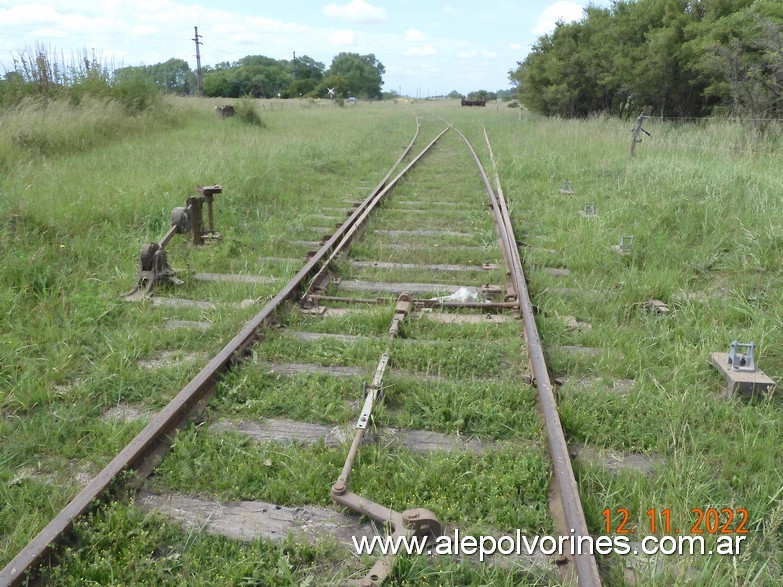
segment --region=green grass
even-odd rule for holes
[[[604,508],[627,508],[636,527],[647,528],[646,510],[670,507],[673,519],[689,521],[692,507],[746,507],[751,515],[749,544],[738,559],[668,557],[657,572],[642,569],[640,584],[771,585],[779,583],[783,562],[780,440],[783,430],[779,399],[726,399],[724,379],[707,364],[710,351],[725,351],[733,339],[758,343],[760,368],[776,380],[783,378],[781,201],[779,197],[781,156],[733,122],[691,126],[656,123],[629,162],[627,123],[603,118],[579,121],[549,120],[493,109],[460,109],[447,104],[379,104],[342,110],[289,102],[262,109],[264,128],[215,118],[210,101],[178,100],[155,116],[128,117],[107,104],[85,102],[82,110],[36,113],[31,106],[1,113],[0,154],[5,176],[0,191],[0,431],[5,445],[0,470],[4,506],[0,514],[0,564],[4,564],[78,491],[74,471],[96,472],[143,424],[105,421],[101,414],[120,403],[154,411],[166,403],[205,364],[205,360],[151,371],[138,364],[165,351],[211,357],[260,306],[239,309],[230,302],[268,298],[279,285],[195,283],[161,291],[161,295],[220,302],[215,310],[124,304],[119,298],[135,281],[140,246],[163,236],[172,207],[181,206],[197,184],[222,183],[215,219],[224,243],[197,249],[175,238],[168,255],[173,266],[194,272],[235,272],[289,279],[298,263],[258,262],[261,257],[302,258],[307,249],[286,239],[317,240],[322,207],[339,208],[366,196],[408,143],[420,115],[423,146],[445,126],[438,114],[458,124],[489,167],[481,129],[487,127],[516,229],[525,263],[553,375],[599,380],[586,390],[569,384],[557,390],[567,440],[603,451],[661,456],[665,464],[651,473],[611,472],[596,462],[577,460],[575,467],[590,529],[601,534]],[[402,338],[393,344],[386,399],[375,415],[376,423],[505,441],[531,450],[499,448],[475,461],[456,453],[424,457],[399,450],[363,449],[351,480],[355,488],[393,507],[421,506],[472,528],[549,530],[545,493],[549,472],[534,391],[521,380],[526,360],[517,325],[447,325],[421,320],[404,325]],[[183,530],[127,504],[112,504],[78,524],[79,544],[44,573],[52,583],[291,584],[366,572],[368,560],[347,562],[327,548],[238,542]],[[361,366],[369,380],[387,341],[390,304],[335,318],[316,318],[289,311],[279,318],[291,330],[362,335],[367,340],[301,342],[282,331],[265,334],[250,365],[225,378],[207,412],[206,420],[275,417],[341,425],[356,421],[363,377],[277,376],[263,367],[270,360]],[[181,434],[156,483],[167,488],[225,498],[251,497],[324,505],[345,455],[344,448],[258,445],[240,437],[202,432],[202,426]],[[403,213],[398,200],[452,201],[429,226],[477,234],[460,244],[487,245],[481,250],[455,248],[458,238],[368,235],[351,249],[355,259],[412,263],[479,264],[500,259],[481,185],[457,136],[449,132],[417,173],[394,190],[369,227],[419,229],[423,216]],[[392,584],[547,584],[520,572],[402,558],[394,568]],[[460,282],[459,274],[350,269],[339,265],[346,278]],[[607,557],[601,561],[607,585],[622,585],[623,559]],[[199,332],[165,330],[169,319],[202,320],[214,325]],[[654,296],[670,305],[670,316],[649,316],[638,304]],[[622,258],[610,248],[626,233],[636,236],[635,253]],[[625,395],[609,389],[599,377],[635,379]],[[568,330],[558,315],[572,315],[592,325],[592,330]],[[560,345],[595,346],[597,356],[565,354]],[[425,250],[389,249],[390,242],[439,245]],[[21,152],[8,150],[23,127],[30,133]],[[539,267],[568,267],[572,273],[562,278],[535,270]],[[594,200],[599,214],[588,221],[577,213]],[[562,181],[572,181],[575,195],[559,194]],[[433,174],[436,162],[447,163],[449,173]]]
[[[548,480],[548,467],[543,449],[507,447],[491,450],[478,457],[470,452],[436,452],[423,456],[401,449],[376,446],[362,449],[350,479],[352,490],[397,511],[419,506],[431,509],[439,518],[471,531],[495,529],[508,532],[517,528],[531,534],[546,532],[550,525],[545,496]],[[172,452],[159,469],[155,483],[164,489],[210,496],[226,500],[261,500],[283,505],[315,504],[324,506],[330,504],[329,489],[340,474],[347,447],[330,448],[321,443],[309,446],[285,445],[277,443],[254,443],[239,435],[189,432],[179,434]],[[226,470],[236,471],[231,477],[225,474]]]

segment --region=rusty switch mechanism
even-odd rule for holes
[[[204,244],[205,241],[219,241],[223,238],[214,228],[213,204],[215,195],[223,192],[221,185],[212,185],[210,186],[198,186],[197,190],[201,195],[190,196],[187,200],[187,209],[189,209],[192,217],[190,230],[194,244],[199,245]],[[203,216],[203,207],[205,203],[207,207],[207,215],[208,227],[205,227]]]
[[[415,508],[398,512],[367,499],[349,490],[348,479],[366,430],[371,418],[373,406],[383,398],[383,376],[391,358],[388,352],[381,355],[372,383],[363,385],[364,403],[355,428],[356,432],[342,470],[331,490],[331,497],[334,502],[352,510],[390,528],[392,537],[415,536],[434,539],[442,534],[442,525],[432,511],[424,508]],[[394,556],[390,553],[380,557],[364,578],[347,583],[364,587],[373,587],[381,585],[391,572]],[[406,292],[400,295],[390,331],[391,338],[398,336],[400,323],[412,308],[410,295]]]
[[[403,292],[399,297],[397,301],[393,318],[389,331],[390,335],[394,338],[398,337],[401,323],[412,310],[413,306],[411,295],[407,292]]]
[[[156,286],[162,283],[183,284],[169,264],[165,248],[175,235],[190,233],[194,244],[200,245],[207,241],[220,241],[221,235],[214,230],[213,202],[215,194],[222,193],[221,185],[199,186],[195,189],[201,194],[187,198],[186,207],[177,207],[172,210],[170,227],[160,241],[143,245],[141,249],[140,262],[140,270],[135,287],[124,296],[129,301],[148,296]],[[204,204],[207,205],[208,228],[204,226],[203,211]]]

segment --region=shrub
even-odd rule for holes
[[[246,97],[241,98],[234,104],[235,112],[235,116],[244,123],[260,127],[266,127],[257,109],[255,101],[250,97],[246,96]]]

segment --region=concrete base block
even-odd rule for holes
[[[745,398],[766,393],[775,387],[775,381],[758,369],[752,372],[736,370],[728,363],[728,353],[718,352],[710,354],[710,363],[727,379],[727,397],[731,398],[738,395]]]

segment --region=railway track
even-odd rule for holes
[[[31,576],[56,545],[69,541],[75,522],[111,493],[131,470],[145,507],[189,521],[169,499],[175,494],[198,521],[206,502],[182,491],[198,480],[176,476],[174,463],[208,436],[228,433],[251,438],[262,445],[328,446],[329,479],[318,479],[323,498],[305,513],[316,535],[339,519],[346,532],[385,532],[392,536],[440,537],[462,528],[477,535],[503,535],[521,527],[529,535],[550,530],[563,536],[587,536],[588,532],[537,329],[508,209],[498,177],[488,177],[473,147],[457,129],[447,126],[428,142],[417,134],[389,172],[308,255],[305,264],[148,424],[0,573],[0,585],[17,585]],[[206,418],[199,416],[223,385],[242,397],[256,397],[254,385],[279,403],[256,419],[223,419],[210,409]],[[526,560],[526,572],[558,576],[582,585],[600,585],[595,558],[585,553],[556,563],[541,556]],[[353,566],[333,581],[380,585],[394,572],[394,557],[376,555]],[[288,408],[281,380],[309,375],[328,389],[307,388],[310,405]],[[462,476],[475,477],[474,510],[467,506],[453,477],[459,462]],[[297,524],[261,516],[259,525],[277,523],[277,533],[293,532]],[[431,193],[432,176],[443,182],[443,174],[451,173],[449,193]],[[440,477],[428,465],[433,449],[446,456]],[[243,499],[281,512],[293,503]],[[535,384],[541,417],[536,419],[533,396],[523,378]],[[203,281],[232,281],[232,275],[198,274]],[[290,519],[300,519],[305,506],[300,499]],[[287,258],[268,258],[264,263],[293,263]],[[158,303],[185,303],[160,295]],[[552,516],[540,515],[542,503],[549,506]],[[506,476],[493,490],[493,475]],[[158,484],[142,481],[154,473]],[[491,154],[490,139],[485,133],[486,151]],[[514,478],[515,473],[526,473],[526,481]],[[503,472],[516,461],[526,464]],[[261,466],[275,469],[271,458]],[[360,525],[369,517],[376,526]],[[318,394],[332,397],[323,404]]]

